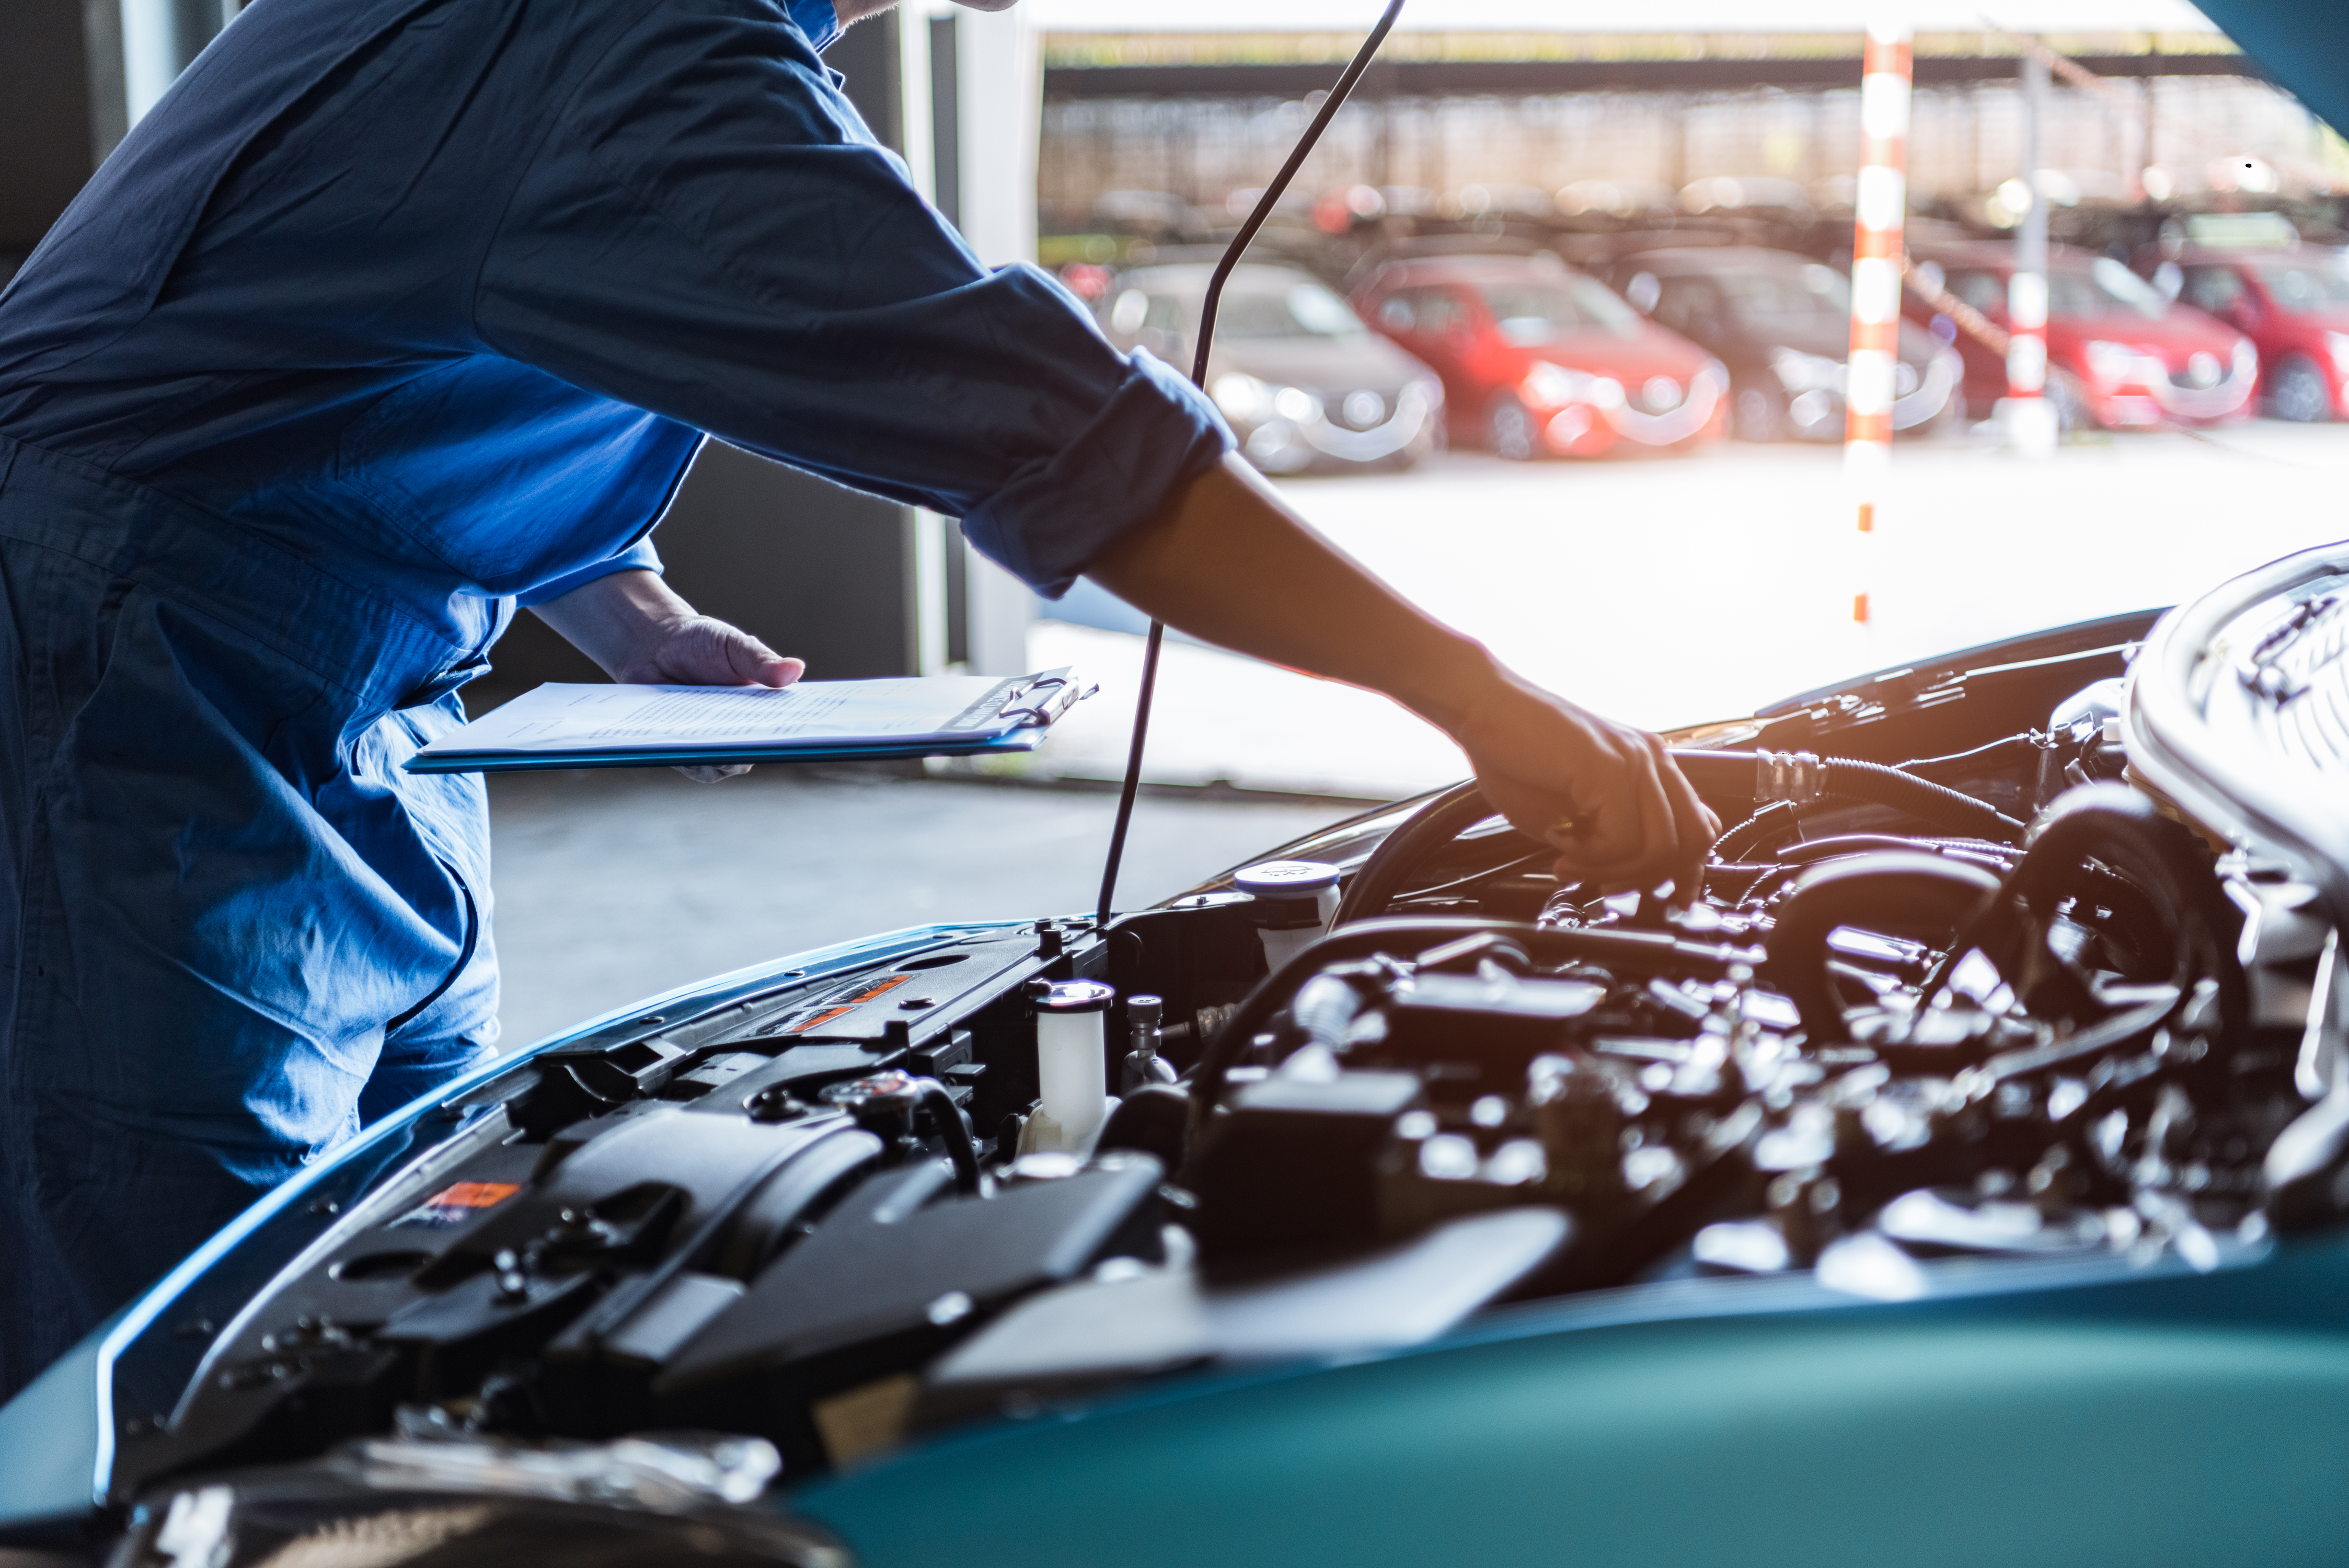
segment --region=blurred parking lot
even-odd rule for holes
[[[2029,462],[1962,437],[1900,447],[1871,556],[1849,524],[1836,449],[1728,444],[1694,458],[1512,465],[1475,452],[1443,454],[1409,474],[1289,481],[1286,493],[1346,548],[1531,677],[1603,712],[1656,727],[1733,716],[1812,685],[2040,626],[2176,601],[2230,573],[2339,533],[2349,480],[2349,427],[2253,421],[2209,432],[2100,437]],[[659,772],[514,777],[493,789],[498,936],[507,978],[507,1040],[516,1043],[665,988],[774,955],[908,923],[1090,907],[1114,801],[1099,788],[1023,788],[947,778],[818,777],[771,769],[712,788]],[[1162,679],[1147,774],[1180,790],[1143,801],[1122,891],[1125,904],[1153,901],[1349,811],[1340,797],[1388,798],[1452,781],[1464,768],[1444,738],[1379,696],[1174,641]],[[1034,664],[1080,663],[1102,686],[1037,757],[1028,784],[1110,779],[1121,769],[1142,639],[1132,632],[1043,619],[1030,635]],[[1864,632],[1850,621],[1851,594],[1864,586],[1875,613]],[[1113,623],[1098,602],[1066,612]]]

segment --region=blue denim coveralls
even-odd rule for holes
[[[975,546],[1050,592],[1229,448],[1214,409],[1162,366],[1116,354],[1076,303],[1033,268],[983,269],[876,145],[779,0],[256,0],[209,48],[104,167],[0,298],[0,1392],[11,1391],[259,1192],[489,1048],[496,1031],[483,790],[476,778],[404,776],[401,761],[461,719],[455,696],[515,612],[614,570],[658,564],[647,537],[706,433],[852,485],[958,516]],[[827,0],[802,0],[802,20],[831,32]]]

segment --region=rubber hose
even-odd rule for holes
[[[1343,925],[1381,914],[1427,856],[1454,841],[1463,831],[1494,814],[1477,782],[1471,779],[1437,795],[1378,846],[1350,882],[1332,924]],[[2024,825],[1971,797],[1889,768],[1850,758],[1820,759],[1826,794],[1888,805],[1995,842],[2014,842],[2025,832]],[[1751,798],[1759,766],[1755,753],[1676,748],[1671,756],[1701,795]],[[1733,859],[1790,812],[1777,815],[1769,805],[1723,835],[1714,851],[1721,858]]]
[[[1329,965],[1403,947],[1420,951],[1463,936],[1490,933],[1518,944],[1536,962],[1585,961],[1628,969],[1681,972],[1696,968],[1719,976],[1736,965],[1751,962],[1751,954],[1740,949],[1692,943],[1659,933],[1544,929],[1529,924],[1463,916],[1381,918],[1363,921],[1336,931],[1297,954],[1248,994],[1237,1009],[1208,1042],[1194,1072],[1191,1091],[1195,1117],[1204,1117],[1220,1099],[1226,1074],[1259,1031],[1310,975]]]
[[[1827,938],[1839,925],[1945,942],[2002,890],[2002,878],[1980,867],[1922,851],[1888,851],[1838,859],[1803,873],[1780,908],[1767,941],[1768,975],[1801,1014],[1806,1037],[1812,1045],[1839,1043],[1847,1038],[1847,1022],[1827,972]]]
[[[1725,830],[1714,844],[1712,853],[1715,859],[1733,862],[1741,861],[1744,854],[1771,838],[1782,829],[1791,829],[1796,825],[1797,812],[1793,802],[1778,801],[1765,805],[1751,816]]]
[[[2003,882],[2003,895],[1979,913],[1928,986],[1928,997],[1945,987],[1950,968],[1967,947],[1979,947],[2013,984],[2023,965],[2025,943],[2043,937],[2059,903],[2095,877],[2087,863],[2092,858],[2123,877],[2152,904],[2152,914],[2171,935],[2173,983],[2186,993],[2197,978],[2211,978],[2219,985],[2222,1037],[2239,1040],[2249,1018],[2248,985],[2234,949],[2241,918],[2212,872],[2209,849],[2189,828],[2164,816],[2145,795],[2118,783],[2096,783],[2068,790],[2034,823],[2025,855]],[[2017,929],[2013,915],[2018,900],[2029,912],[2037,931]]]
[[[1381,915],[1425,858],[1452,842],[1460,833],[1493,814],[1476,780],[1471,779],[1439,793],[1376,847],[1349,883],[1332,922],[1333,928]]]
[[[981,1170],[968,1130],[961,1111],[943,1085],[933,1079],[922,1079],[917,1102],[937,1126],[955,1171],[957,1190],[965,1196],[982,1196],[983,1185]]]
[[[1822,794],[1889,806],[1949,827],[1960,832],[2001,842],[2017,842],[2026,830],[2024,824],[1971,796],[1891,768],[1850,758],[1819,758]],[[1755,752],[1676,750],[1671,755],[1701,795],[1752,798],[1759,766]]]

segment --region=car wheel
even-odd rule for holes
[[[1488,416],[1488,441],[1493,451],[1503,459],[1513,461],[1529,461],[1537,455],[1534,420],[1530,412],[1517,397],[1505,391],[1495,399]]]
[[[2330,388],[2321,369],[2306,356],[2294,355],[2280,362],[2271,379],[2268,400],[2270,411],[2279,418],[2297,422],[2317,422],[2328,418],[2332,412]]]
[[[1750,442],[1770,442],[1782,438],[1785,422],[1782,401],[1777,396],[1763,388],[1748,387],[1736,392],[1733,405],[1733,426],[1737,439]]]

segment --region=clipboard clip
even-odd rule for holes
[[[1047,673],[1007,694],[1006,704],[997,714],[998,718],[1014,720],[1014,727],[1040,727],[1050,726],[1076,704],[1098,693],[1098,684],[1081,686],[1073,668]]]

